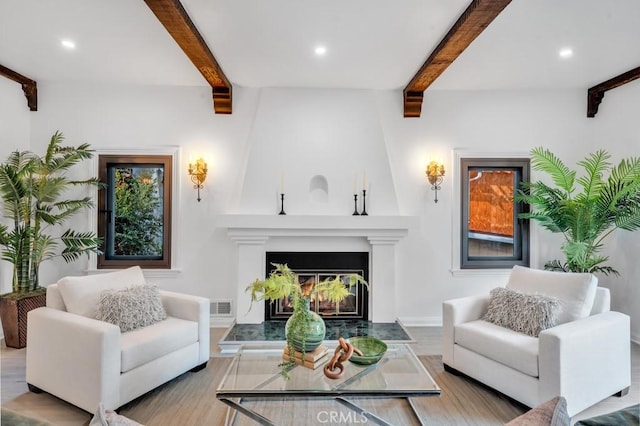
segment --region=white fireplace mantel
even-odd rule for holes
[[[370,320],[374,322],[394,322],[397,318],[395,302],[396,286],[396,271],[395,244],[406,236],[411,228],[418,227],[419,219],[413,216],[334,216],[312,215],[263,215],[230,214],[217,216],[216,227],[227,229],[229,238],[238,245],[236,320],[239,323],[261,323],[264,319],[264,306],[260,304],[251,305],[250,299],[245,292],[246,286],[256,278],[264,276],[266,248],[269,240],[273,238],[297,240],[301,238],[313,246],[313,239],[331,237],[363,238],[369,243],[370,263],[370,274],[369,279],[370,289],[369,306]]]
[[[218,216],[216,226],[228,229],[228,234],[231,239],[251,237],[307,237],[311,236],[332,237],[361,237],[398,240],[407,235],[409,228],[418,225],[418,218],[413,216],[340,216],[318,215],[265,215],[230,214]]]

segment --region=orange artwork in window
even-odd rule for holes
[[[469,191],[469,231],[484,234],[513,237],[514,217],[513,204],[514,182],[514,171],[491,171],[469,170],[469,177],[470,182]]]

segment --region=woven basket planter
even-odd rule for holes
[[[22,348],[26,347],[27,341],[27,314],[30,310],[38,308],[46,305],[46,288],[38,294],[33,294],[15,297],[7,297],[7,295],[0,297],[0,312],[5,342],[7,347],[18,348]]]

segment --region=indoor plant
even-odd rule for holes
[[[333,279],[329,279],[314,285],[300,286],[296,274],[285,264],[273,263],[274,269],[265,280],[257,279],[247,287],[246,291],[250,291],[252,302],[263,300],[273,302],[287,297],[293,306],[293,313],[287,321],[285,331],[289,361],[285,361],[281,364],[283,375],[287,376],[287,372],[295,363],[295,351],[301,352],[304,356],[305,352],[315,349],[322,341],[325,335],[324,322],[320,316],[308,308],[312,294],[318,295],[331,302],[338,303],[345,299],[350,293],[349,288],[358,284],[368,285],[362,276],[356,274],[338,275]]]
[[[51,138],[44,156],[37,155],[30,151],[13,151],[0,167],[0,192],[4,217],[11,221],[11,225],[0,224],[0,243],[3,259],[13,264],[12,292],[1,296],[3,328],[7,346],[22,347],[26,344],[26,313],[24,309],[15,309],[25,316],[24,320],[14,318],[13,306],[31,297],[37,297],[40,302],[30,302],[28,310],[44,303],[44,288],[39,286],[39,267],[42,262],[60,256],[68,262],[78,259],[81,255],[99,251],[101,241],[92,232],[78,232],[68,228],[59,234],[60,227],[73,215],[94,205],[90,197],[63,199],[65,192],[76,186],[100,186],[97,177],[79,181],[68,178],[66,174],[71,167],[93,155],[87,143],[74,147],[61,146],[64,139],[62,133],[56,132]],[[18,327],[16,332],[11,329],[13,323]],[[61,242],[65,247],[58,251]]]
[[[615,167],[609,162],[610,156],[605,150],[598,150],[577,163],[584,171],[577,178],[577,172],[568,168],[561,160],[547,149],[540,147],[531,150],[533,169],[549,174],[555,188],[541,181],[524,184],[513,199],[531,205],[531,212],[520,214],[520,218],[536,220],[545,228],[552,232],[564,234],[564,241],[561,248],[566,258],[564,261],[554,260],[545,263],[545,269],[576,272],[597,272],[619,274],[613,267],[602,264],[609,259],[600,253],[604,239],[617,229],[632,231],[640,228],[640,158],[622,159]]]

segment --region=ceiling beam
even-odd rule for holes
[[[640,66],[610,79],[588,89],[587,117],[595,117],[598,111],[598,108],[603,98],[606,91],[613,89],[637,79],[640,78]]]
[[[217,61],[193,23],[179,0],[145,0],[145,2],[159,20],[211,86],[215,113],[232,114],[232,86]]]
[[[434,50],[403,91],[404,105],[404,117],[420,117],[423,97],[423,93],[445,70],[502,11],[512,0],[473,0],[464,12]]]
[[[37,111],[37,82],[22,75],[4,66],[0,65],[0,75],[1,75],[21,84],[24,94],[27,100],[27,104],[31,112],[32,111]]]

